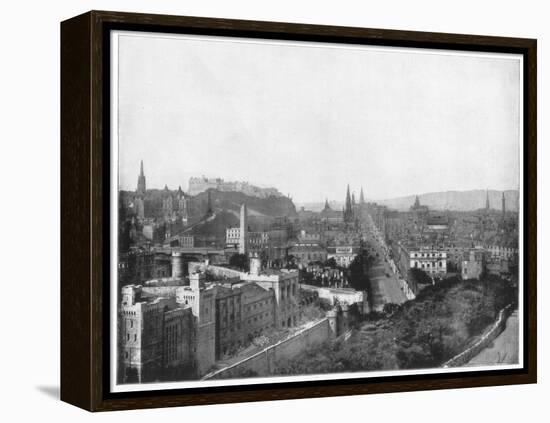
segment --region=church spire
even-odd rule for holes
[[[137,194],[142,196],[145,195],[146,191],[146,179],[144,174],[143,161],[144,160],[141,160],[140,165],[140,173],[138,177],[138,180],[136,192]]]
[[[349,183],[347,187],[344,214],[344,220],[349,222],[352,218],[352,205],[350,192]]]
[[[326,198],[325,203],[324,209],[327,210],[331,209],[330,208],[328,200],[328,198]]]

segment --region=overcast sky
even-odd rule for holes
[[[343,200],[347,183],[358,196],[361,185],[368,199],[382,199],[432,191],[483,189],[517,189],[519,185],[520,63],[516,56],[457,55],[406,50],[362,48],[264,41],[251,43],[219,38],[203,39],[127,33],[119,37],[118,86],[119,181],[121,189],[135,189],[141,159],[143,159],[148,188],[187,188],[189,177],[203,175],[231,180],[245,180],[257,185],[275,187],[298,202]]]

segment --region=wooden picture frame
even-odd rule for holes
[[[282,23],[99,11],[92,11],[61,22],[61,400],[90,411],[97,411],[317,397],[535,383],[537,373],[536,284],[537,229],[536,177],[536,95],[536,40],[528,39]],[[355,379],[343,379],[235,386],[225,386],[113,393],[109,389],[109,283],[110,185],[109,150],[110,124],[109,95],[110,49],[109,32],[119,30],[220,36],[427,49],[447,49],[474,52],[514,53],[523,56],[523,114],[524,182],[522,187],[524,200],[523,279],[523,335],[524,360],[522,369],[432,374],[413,374]]]

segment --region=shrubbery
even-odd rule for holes
[[[435,285],[426,287],[415,300],[409,301],[399,306],[395,305],[388,307],[387,312],[368,316],[369,320],[363,324],[351,339],[346,342],[335,342],[322,344],[290,360],[278,364],[277,374],[303,374],[352,371],[425,368],[439,366],[466,348],[472,337],[479,335],[486,327],[494,321],[500,309],[517,299],[517,291],[508,282],[496,277],[489,276],[481,280],[461,281],[456,278],[445,280]]]

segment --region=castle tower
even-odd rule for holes
[[[241,207],[240,214],[240,223],[239,246],[239,253],[246,255],[248,250],[247,245],[248,237],[247,208],[246,203],[243,203]]]
[[[195,349],[196,347],[196,370],[201,377],[211,368],[215,361],[216,340],[215,331],[215,295],[213,291],[205,288],[205,275],[202,273],[193,273],[189,275],[190,289],[192,293],[192,312],[195,318],[196,330]],[[188,292],[185,287],[181,287],[184,293]]]
[[[140,167],[140,173],[138,177],[138,180],[136,192],[139,195],[145,195],[146,191],[146,179],[144,173],[143,160],[141,160]]]

